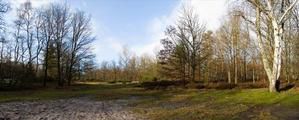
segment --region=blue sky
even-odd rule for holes
[[[137,55],[147,54],[154,56],[159,48],[159,40],[163,38],[163,32],[166,26],[174,23],[175,19],[178,15],[178,12],[182,4],[191,4],[202,18],[203,22],[207,23],[208,29],[215,29],[219,24],[219,18],[224,15],[226,6],[226,0],[67,0],[63,1],[55,0],[31,0],[34,7],[39,7],[54,2],[67,2],[72,9],[80,9],[91,15],[92,19],[92,24],[94,32],[97,38],[93,45],[95,54],[96,54],[98,63],[103,60],[116,60],[118,57],[123,47],[126,46]],[[16,0],[11,2],[16,6],[27,0]]]
[[[94,25],[98,40],[96,42],[97,46],[96,50],[98,57],[96,57],[100,60],[106,60],[117,59],[120,52],[123,46],[127,46],[128,47],[137,54],[144,54],[143,46],[153,43],[150,28],[152,22],[157,16],[161,16],[165,15],[170,14],[180,1],[176,0],[143,0],[145,1],[137,0],[98,0],[100,1],[88,2],[78,1],[74,3],[76,7],[82,5],[80,8],[85,11],[89,12],[92,16]],[[155,51],[147,51],[151,54]]]

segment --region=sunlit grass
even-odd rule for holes
[[[0,92],[0,102],[31,100],[50,100],[82,96],[90,96],[99,101],[124,99],[125,100],[130,100],[128,105],[135,113],[144,115],[151,119],[219,119],[239,119],[243,112],[253,112],[255,119],[276,119],[269,110],[271,107],[276,106],[283,107],[289,109],[295,109],[299,107],[299,92],[295,89],[286,92],[278,93],[270,93],[265,89],[250,89],[216,90],[208,90],[186,89],[156,90],[146,90],[137,86],[137,84],[129,84],[125,85],[119,84],[103,84],[89,83],[87,84],[78,84],[72,87],[64,89],[58,89],[52,88],[36,90],[15,91],[5,92]]]

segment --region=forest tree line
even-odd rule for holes
[[[94,56],[92,52],[91,44],[95,39],[95,38],[92,32],[90,18],[84,11],[70,9],[67,4],[56,3],[52,3],[49,5],[38,8],[33,7],[31,2],[27,1],[16,8],[16,16],[13,17],[14,19],[12,24],[8,24],[5,20],[6,14],[12,10],[9,2],[0,0],[1,24],[0,59],[0,87],[22,87],[31,86],[35,83],[41,85],[46,86],[48,81],[57,81],[57,86],[61,87],[67,85],[71,85],[74,79],[79,79],[80,75],[93,68],[94,61],[93,60]]]
[[[298,36],[299,30],[299,11],[298,0],[242,0],[240,1],[233,1],[229,3],[230,7],[226,16],[221,19],[221,24],[219,28],[215,30],[207,30],[204,22],[200,20],[199,15],[194,11],[192,7],[187,6],[183,7],[178,18],[175,23],[166,28],[165,33],[165,38],[161,39],[162,48],[153,59],[147,59],[154,61],[150,70],[139,62],[136,65],[136,57],[129,58],[127,63],[132,63],[131,67],[124,65],[120,62],[116,66],[114,62],[104,62],[102,66],[92,75],[97,75],[100,80],[107,80],[102,75],[108,75],[113,76],[114,70],[124,73],[129,71],[132,66],[136,66],[135,72],[131,72],[133,76],[143,76],[139,71],[152,71],[151,77],[145,80],[182,80],[192,83],[199,82],[223,82],[231,84],[235,84],[247,82],[262,82],[269,85],[269,91],[276,91],[274,87],[277,81],[288,83],[296,82],[299,78],[299,62],[298,60],[299,54],[298,50],[299,46]],[[122,78],[128,80],[120,74],[116,74],[118,78]]]
[[[102,81],[117,82],[121,82],[142,81],[146,81],[157,80],[158,78],[158,68],[157,60],[151,56],[146,54],[139,56],[137,56],[134,52],[130,50],[128,46],[123,46],[123,49],[120,54],[119,57],[118,61],[112,60],[114,61],[102,61],[98,66],[99,68],[90,71],[85,74],[83,79],[81,80],[94,81]]]
[[[275,87],[279,81],[288,83],[292,83],[297,81],[299,77],[298,62],[299,34],[299,20],[298,16],[299,12],[298,0],[236,0],[229,2],[230,6],[226,15],[222,17],[220,27],[215,30],[208,30],[205,24],[191,6],[186,5],[180,10],[180,14],[177,18],[175,23],[167,27],[164,32],[165,37],[161,39],[161,48],[154,57],[147,55],[136,56],[134,52],[125,47],[121,53],[118,61],[104,61],[96,68],[93,61],[94,55],[92,54],[90,45],[95,38],[92,34],[90,18],[84,11],[72,10],[65,4],[51,4],[42,8],[32,8],[31,2],[26,2],[17,9],[17,14],[13,24],[8,26],[5,23],[4,16],[10,9],[9,4],[4,1],[0,3],[1,23],[0,75],[1,82],[5,83],[9,80],[9,85],[13,86],[32,83],[29,81],[36,80],[41,81],[45,87],[48,80],[52,80],[57,81],[58,86],[70,85],[73,80],[123,81],[146,81],[169,80],[181,80],[191,84],[200,82],[209,83],[215,82],[220,83],[236,84],[252,82],[253,84],[261,82],[269,85],[269,91],[274,92],[278,90]]]

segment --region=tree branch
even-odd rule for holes
[[[250,20],[246,17],[244,15],[240,15],[243,19],[251,24],[251,25],[255,25],[255,23],[251,20]]]
[[[299,0],[295,0],[288,8],[282,16],[278,22],[278,24],[281,24],[284,20],[289,12],[291,11],[298,1]]]
[[[252,0],[247,0],[247,1],[256,7],[257,7],[263,12],[268,11],[266,10],[256,2]]]

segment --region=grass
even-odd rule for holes
[[[108,93],[108,91],[115,89],[123,89],[130,86],[116,85],[91,85],[80,84],[67,88],[63,89],[49,88],[42,88],[37,90],[33,90],[13,91],[1,91],[0,94],[0,102],[18,101],[21,100],[45,100],[60,99],[64,98],[75,97],[85,95],[95,95],[103,93]]]
[[[98,84],[93,83],[89,84],[79,84],[69,88],[63,89],[58,89],[50,88],[38,90],[16,91],[4,92],[0,92],[0,102],[4,102],[26,100],[49,100],[89,95],[95,97],[95,99],[101,101],[105,100],[126,99],[130,100],[128,107],[137,114],[141,114],[151,119],[166,119],[164,120],[181,119],[271,119],[271,120],[287,118],[298,118],[299,97],[299,93],[297,90],[293,89],[289,91],[280,93],[270,93],[265,89],[245,89],[241,90],[237,89],[229,90],[207,90],[185,89],[157,90],[146,90],[142,88],[136,87],[136,84],[125,85],[117,84]]]
[[[153,119],[194,119],[244,119],[244,115],[245,117],[251,116],[252,118],[247,119],[276,119],[285,118],[289,117],[289,112],[293,112],[297,111],[296,107],[299,107],[299,95],[297,91],[293,90],[288,92],[280,93],[268,93],[266,89],[250,89],[248,90],[208,90],[204,91],[192,90],[184,90],[184,92],[176,93],[174,95],[166,97],[161,97],[164,99],[158,99],[151,102],[147,101],[139,103],[135,109],[139,113],[148,115]],[[281,116],[275,116],[272,112],[280,112],[280,111],[274,111],[277,109],[285,109],[281,112]]]

